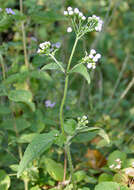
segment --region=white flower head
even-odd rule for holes
[[[90,54],[88,57],[91,59],[94,57],[93,54]]]
[[[95,69],[96,67],[96,63],[92,63],[92,68]]]
[[[93,59],[94,62],[97,62],[98,60],[99,59],[95,56]]]
[[[121,165],[119,164],[113,169],[121,169]]]
[[[86,17],[84,16],[82,16],[82,20],[86,20]]]
[[[113,164],[108,167],[111,169],[112,169],[116,166]]]
[[[92,49],[90,51],[91,56],[92,55],[96,54],[96,50]]]
[[[72,7],[68,7],[67,9],[68,11],[72,11]]]
[[[93,17],[88,17],[88,22],[89,22],[94,19],[95,20],[97,21],[97,24],[95,28],[96,31],[99,32],[102,30],[103,22],[100,18],[99,16],[93,15],[91,16]]]
[[[68,12],[69,15],[73,15],[74,13],[72,10]]]
[[[68,33],[71,33],[72,32],[72,28],[70,27],[68,27],[67,30]]]
[[[67,11],[64,11],[64,14],[65,16],[69,14],[68,13]]]
[[[79,9],[77,8],[75,8],[74,11],[75,14],[78,14],[79,13]]]
[[[97,57],[99,60],[101,57],[101,53],[100,55],[99,53],[94,56]]]
[[[91,69],[92,67],[92,63],[88,63],[87,66],[88,69]]]
[[[81,12],[79,12],[79,17],[83,17],[83,13]]]
[[[46,54],[50,51],[51,43],[49,41],[45,41],[47,42],[44,42],[40,44],[39,45],[39,50],[38,48],[37,53],[42,53]]]
[[[81,117],[85,120],[87,119],[87,116],[83,115],[85,116]]]
[[[120,158],[118,158],[114,161],[118,162],[121,162]]]
[[[133,168],[134,166],[134,162],[133,161],[131,165],[132,165]]]

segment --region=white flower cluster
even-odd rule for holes
[[[81,119],[81,117],[76,118],[78,119],[78,128],[83,127],[87,127],[85,126],[89,123],[87,118],[88,117],[84,115]]]
[[[114,161],[118,164],[113,164],[108,167],[111,169],[116,169],[114,170],[118,169],[117,170],[121,169],[121,164],[122,160],[121,162],[120,158],[118,158]]]
[[[100,18],[99,16],[93,15],[92,17],[88,17],[88,22],[89,22],[94,19],[98,21],[96,22],[98,22],[96,27],[95,28],[96,31],[99,32],[102,30],[103,22]]]
[[[80,12],[78,8],[74,8],[74,10],[72,7],[68,7],[66,11],[64,11],[64,15],[67,16],[71,16],[76,15],[80,18],[78,19],[85,20],[86,20],[86,17],[82,14],[84,13]]]
[[[97,63],[100,58],[101,58],[101,54],[97,53],[96,52],[94,49],[91,49],[90,52],[90,54],[85,56],[82,60],[82,63],[87,63],[87,68],[90,69],[92,68],[93,69],[97,68],[96,67],[96,61]]]
[[[43,53],[48,53],[46,52],[50,51],[51,43],[49,41],[45,41],[47,42],[44,42],[39,45],[39,50],[38,48],[37,53],[40,53],[38,54]]]
[[[131,163],[133,164],[131,164],[134,169],[134,162]]]
[[[132,168],[126,168],[125,170],[125,174],[128,175],[133,176],[134,174],[134,169]]]

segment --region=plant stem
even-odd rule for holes
[[[22,33],[23,45],[24,52],[25,64],[28,69],[29,66],[28,57],[26,45],[26,39],[25,30],[24,21],[22,21],[21,26]],[[20,0],[20,11],[23,15],[23,2],[24,1]]]
[[[73,56],[76,48],[77,43],[79,39],[76,35],[76,39],[71,53],[68,64],[67,68],[67,72],[69,72],[70,67],[72,59]]]
[[[55,62],[61,69],[64,74],[65,72],[65,70],[64,69],[57,60],[52,54],[49,54],[49,55]]]
[[[1,54],[0,53],[0,58],[1,66],[2,70],[3,80],[5,80],[6,76],[5,68],[3,58]]]
[[[67,143],[66,148],[66,150],[68,158],[69,165],[71,176],[71,178],[73,186],[73,190],[76,190],[76,186],[74,178],[74,170],[71,157],[70,151],[70,147]]]
[[[63,123],[64,123],[63,114],[63,110],[67,94],[68,85],[68,81],[69,77],[68,74],[70,67],[73,55],[74,55],[75,50],[77,43],[79,39],[77,36],[72,50],[72,51],[69,59],[67,68],[66,72],[65,83],[63,97],[61,102],[60,111],[60,122],[62,134],[65,135]]]
[[[60,122],[62,135],[65,136],[64,127],[63,111],[64,106],[67,94],[68,85],[69,77],[68,73],[69,73],[71,63],[76,47],[77,43],[79,39],[77,35],[76,37],[75,42],[73,46],[73,47],[68,63],[66,71],[65,83],[63,97],[61,102],[60,111]],[[73,188],[73,190],[76,190],[74,179],[73,170],[73,166],[70,152],[70,148],[69,145],[66,145],[65,150],[66,153],[68,158],[69,166],[72,180]],[[64,168],[65,174],[64,172],[64,177],[63,181],[65,180],[66,166],[65,162],[64,165],[65,166]]]

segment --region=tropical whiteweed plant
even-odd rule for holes
[[[54,62],[47,64],[41,69],[41,73],[44,70],[53,70],[53,69],[61,71],[65,77],[65,82],[63,96],[60,107],[59,116],[61,130],[61,134],[59,130],[54,130],[48,133],[42,134],[37,135],[33,140],[28,146],[20,163],[18,171],[18,177],[21,176],[25,169],[27,169],[30,162],[37,158],[45,151],[51,148],[52,144],[56,144],[64,149],[68,158],[70,174],[71,177],[68,183],[72,183],[73,189],[76,190],[78,185],[75,183],[74,172],[70,150],[70,146],[74,138],[79,134],[84,132],[93,131],[98,131],[99,135],[109,142],[109,140],[107,136],[103,130],[99,128],[95,127],[88,127],[88,120],[86,116],[81,117],[77,119],[77,121],[70,119],[66,121],[63,115],[63,111],[67,95],[69,79],[70,78],[70,74],[75,73],[80,73],[87,81],[90,85],[90,76],[88,70],[94,69],[96,68],[96,64],[101,57],[101,54],[97,53],[94,49],[91,49],[89,54],[86,52],[84,57],[72,68],[71,67],[72,58],[73,58],[78,41],[86,34],[93,31],[101,31],[102,26],[103,22],[100,18],[94,15],[90,17],[86,18],[83,14],[78,8],[72,9],[72,7],[68,7],[66,11],[64,11],[64,16],[68,17],[70,25],[67,29],[67,33],[74,31],[76,36],[72,51],[68,61],[67,67],[65,68],[63,63],[56,59],[56,53],[60,47],[60,43],[53,44],[47,41],[40,44],[37,53],[41,55],[50,57]],[[63,185],[65,185],[66,177],[66,167],[64,170]],[[51,103],[52,102],[47,102],[47,105]]]

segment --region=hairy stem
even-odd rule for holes
[[[76,186],[74,176],[74,170],[73,166],[72,161],[70,150],[70,147],[67,143],[66,148],[67,155],[68,157],[69,167],[71,175],[71,179],[73,186],[73,190],[76,190]]]
[[[3,58],[1,54],[0,53],[0,58],[1,66],[2,70],[3,80],[5,80],[6,76],[5,68]]]
[[[63,73],[65,73],[64,69],[57,60],[52,54],[49,54],[49,55],[55,62],[61,69]]]
[[[65,137],[64,126],[63,110],[67,94],[68,85],[69,77],[68,72],[69,74],[70,67],[72,60],[76,47],[77,43],[79,39],[77,36],[71,53],[68,63],[66,71],[65,83],[63,97],[61,102],[60,111],[60,124],[62,133]],[[65,149],[66,154],[67,154],[69,165],[71,176],[73,185],[73,189],[76,190],[75,183],[74,184],[73,170],[73,166],[71,158],[70,149],[69,145],[67,145],[67,147]],[[65,174],[64,172],[64,177],[63,181],[65,180],[66,172],[66,164],[64,162],[64,170]]]
[[[67,94],[68,84],[69,77],[68,74],[70,67],[73,55],[74,55],[75,49],[79,38],[77,36],[72,50],[72,51],[69,59],[67,68],[66,72],[65,83],[63,97],[61,102],[60,111],[60,123],[62,134],[65,135],[63,123],[64,123],[63,114],[63,110]]]
[[[22,36],[23,42],[24,56],[25,60],[25,64],[28,69],[29,66],[28,57],[26,45],[26,39],[25,30],[24,21],[22,21],[21,24]],[[20,12],[23,13],[23,2],[24,1],[20,0]]]

